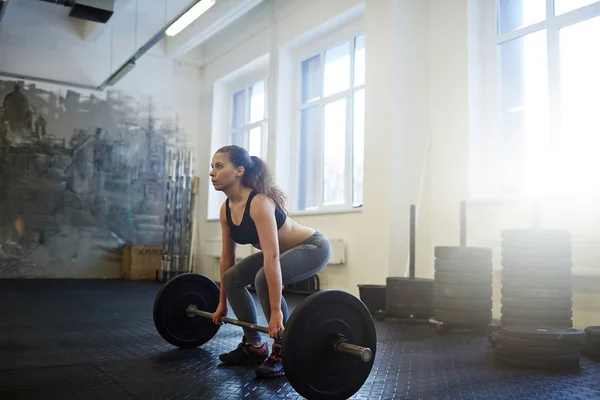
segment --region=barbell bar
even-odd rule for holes
[[[282,341],[282,357],[283,369],[288,381],[298,394],[308,399],[321,399],[334,400],[351,398],[362,386],[369,376],[376,356],[377,338],[373,319],[365,304],[357,297],[341,290],[323,290],[312,294],[294,308],[285,326],[285,331],[278,333]],[[195,348],[211,340],[222,326],[212,321],[212,315],[218,306],[220,297],[220,288],[213,280],[201,274],[185,273],[172,278],[162,286],[155,298],[153,309],[153,319],[158,333],[169,343],[180,348]],[[269,328],[225,317],[219,317],[223,323],[246,327],[267,333]]]
[[[372,352],[369,348],[348,343],[345,342],[346,339],[342,336],[332,336],[332,343],[333,351],[349,356],[358,358],[365,362],[369,362],[372,357]],[[269,329],[266,327],[226,317],[220,317],[219,319],[221,322],[238,326],[245,327],[269,334]],[[212,320],[212,314],[208,312],[200,310],[194,305],[188,305],[186,311],[189,316],[195,315]],[[281,331],[278,332],[279,339],[283,339],[283,335]]]

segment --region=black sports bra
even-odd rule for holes
[[[232,239],[239,244],[259,244],[259,236],[255,225],[250,215],[250,205],[252,200],[256,195],[257,193],[254,189],[250,194],[247,200],[243,216],[240,225],[235,225],[232,220],[229,204],[229,199],[226,200],[226,215]],[[281,228],[286,220],[286,213],[278,207],[276,207],[275,214],[277,229]]]

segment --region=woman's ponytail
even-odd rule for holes
[[[216,152],[223,153],[229,153],[230,160],[235,167],[244,167],[245,171],[241,181],[243,185],[254,189],[258,193],[264,194],[273,200],[276,206],[282,210],[285,210],[285,197],[282,191],[276,185],[272,175],[267,165],[263,160],[256,156],[250,156],[246,149],[239,146],[231,145],[220,149]]]

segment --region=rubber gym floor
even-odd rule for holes
[[[0,285],[0,399],[243,399],[300,398],[284,377],[273,380],[256,380],[253,367],[223,367],[217,357],[219,353],[235,348],[241,336],[241,328],[230,325],[223,326],[212,340],[200,348],[191,350],[178,350],[166,343],[155,330],[152,318],[152,304],[160,285],[152,282],[135,282],[112,280],[1,280]],[[376,321],[378,340],[377,356],[370,377],[353,399],[600,399],[600,363],[582,357],[579,371],[553,372],[505,367],[495,363],[487,335],[455,332],[439,335],[427,326],[405,326],[387,321]],[[304,297],[300,295],[285,294],[292,310]],[[267,324],[261,315],[258,324]]]

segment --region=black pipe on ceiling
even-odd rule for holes
[[[75,3],[76,0],[37,0],[40,1],[47,2],[60,5],[64,5],[66,7],[73,7]]]

